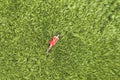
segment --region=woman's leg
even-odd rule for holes
[[[47,54],[49,52],[52,47],[52,45],[50,45],[47,50]]]

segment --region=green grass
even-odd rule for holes
[[[0,0],[0,80],[120,80],[120,0]],[[57,32],[61,32],[60,38],[56,46],[52,50],[49,54],[45,53],[48,46],[48,42]]]

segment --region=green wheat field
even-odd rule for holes
[[[120,0],[0,0],[0,80],[120,80]],[[49,40],[59,32],[61,33],[59,40],[49,53],[46,53],[46,50],[48,47]]]

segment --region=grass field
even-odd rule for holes
[[[120,0],[0,0],[0,80],[120,80]],[[46,51],[49,41],[57,32],[61,32],[60,38],[56,46],[52,49],[50,53],[47,54]]]

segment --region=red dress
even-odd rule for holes
[[[59,37],[58,36],[54,36],[52,40],[50,40],[49,44],[52,46],[54,46],[57,42],[59,39]]]

